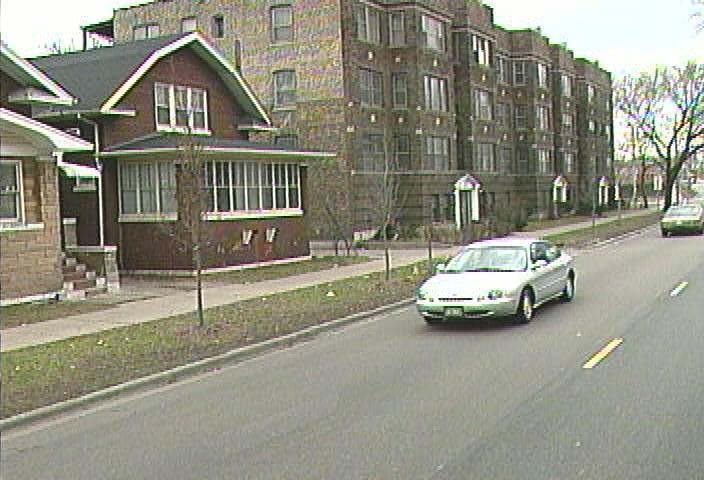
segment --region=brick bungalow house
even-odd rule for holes
[[[192,32],[84,51],[38,58],[31,61],[79,99],[75,104],[35,110],[35,117],[65,130],[70,129],[96,145],[93,154],[73,156],[74,163],[99,164],[103,175],[96,206],[73,189],[62,192],[62,215],[76,218],[79,245],[117,245],[119,271],[137,273],[187,273],[192,271],[191,253],[169,235],[169,228],[177,219],[177,172],[181,169],[187,144],[194,143],[204,164],[203,177],[207,197],[206,228],[207,247],[204,251],[203,267],[211,270],[307,257],[310,253],[308,231],[304,215],[306,160],[333,155],[252,142],[249,138],[251,132],[273,130],[270,119],[238,71],[200,33]]]
[[[44,73],[28,62],[20,58],[8,47],[0,41],[0,169],[0,304],[4,305],[58,296],[63,288],[61,227],[59,211],[59,167],[74,168],[62,162],[66,153],[92,150],[92,144],[30,118],[31,106],[40,105],[62,107],[70,107],[76,100]]]

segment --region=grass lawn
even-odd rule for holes
[[[410,297],[425,274],[426,263],[394,269],[390,281],[385,281],[383,272],[338,281],[205,310],[205,328],[199,328],[195,312],[133,326],[124,327],[38,346],[3,352],[0,367],[3,383],[0,393],[0,417],[4,418],[178,366],[355,313],[368,310]]]
[[[574,247],[581,247],[621,235],[650,226],[658,222],[662,215],[660,212],[653,212],[647,214],[619,219],[595,225],[594,227],[583,229],[552,235],[547,238],[551,241]]]
[[[0,330],[78,314],[93,312],[112,308],[121,301],[119,295],[100,295],[81,301],[46,301],[0,307]],[[370,261],[370,257],[362,256],[350,256],[342,257],[324,256],[302,261],[206,275],[203,276],[204,285],[219,283],[243,284],[285,277],[298,274],[324,270],[337,267]],[[162,280],[171,284],[187,285],[195,290],[195,283],[193,278],[166,278]]]

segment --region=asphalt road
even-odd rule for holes
[[[298,345],[162,389],[111,402],[65,418],[2,435],[0,476],[4,479],[500,479],[704,479],[704,236],[661,238],[655,228],[640,236],[577,255],[577,296],[571,304],[552,304],[540,309],[531,325],[515,326],[503,321],[480,321],[429,329],[411,307],[366,321]],[[619,346],[592,369],[582,368],[593,355],[615,338],[623,339]]]

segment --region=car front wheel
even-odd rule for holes
[[[522,291],[518,309],[516,313],[516,322],[519,324],[527,324],[532,320],[534,311],[534,304],[532,292],[527,288]]]
[[[567,278],[565,286],[562,293],[561,298],[564,302],[570,302],[574,298],[575,292],[575,283],[574,276],[570,274]]]

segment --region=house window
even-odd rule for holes
[[[407,108],[407,99],[408,95],[407,88],[407,73],[393,73],[391,78],[392,80],[392,86],[393,108]]]
[[[443,22],[427,15],[423,14],[421,18],[421,29],[423,41],[423,46],[436,51],[443,52],[446,50],[446,41],[445,26]]]
[[[538,173],[543,174],[549,174],[553,173],[552,151],[548,149],[538,149],[537,153],[538,157],[538,163],[537,165]]]
[[[515,106],[515,125],[517,129],[524,129],[528,128],[528,105],[520,104]]]
[[[475,118],[482,120],[488,121],[492,120],[492,101],[490,92],[483,90],[474,90],[474,110]]]
[[[300,209],[300,183],[299,166],[295,164],[246,162],[238,161],[212,161],[206,163],[204,167],[204,180],[208,213],[227,213],[260,210]]]
[[[437,194],[433,194],[431,197],[431,216],[433,222],[437,222],[441,221],[441,196]]]
[[[385,166],[384,143],[384,136],[380,134],[365,134],[362,139],[362,157],[360,167],[362,171],[384,171]]]
[[[563,156],[563,160],[564,164],[563,163],[564,172],[569,174],[576,172],[575,155],[573,152],[564,152]]]
[[[390,46],[394,47],[399,46],[403,46],[406,44],[405,23],[405,16],[403,11],[397,11],[389,13],[389,18]]]
[[[398,135],[394,136],[395,170],[410,170],[410,163],[411,157],[409,136],[404,134],[405,135]]]
[[[511,125],[510,118],[510,104],[500,102],[496,104],[496,117],[497,123],[500,127],[508,129]]]
[[[540,88],[547,89],[549,81],[548,70],[548,65],[538,62],[537,65],[537,69],[538,85]]]
[[[216,15],[212,17],[211,33],[214,38],[224,38],[224,19],[223,15]]]
[[[381,107],[383,105],[382,94],[382,74],[379,72],[367,69],[359,69],[359,75],[360,101],[363,106]]]
[[[543,105],[538,105],[535,110],[536,114],[536,128],[540,130],[549,131],[551,127],[550,116],[551,108]]]
[[[562,74],[561,78],[562,92],[565,97],[572,97],[572,79],[569,75],[565,74]]]
[[[160,29],[158,24],[146,24],[133,27],[133,40],[139,40],[158,37],[160,34]]]
[[[23,210],[22,174],[20,161],[2,161],[0,164],[0,225],[3,223],[23,223]]]
[[[528,150],[525,148],[518,148],[516,152],[516,167],[517,173],[522,174],[530,173],[530,164]]]
[[[445,221],[451,221],[455,219],[455,195],[451,193],[445,195]]]
[[[281,70],[274,73],[274,107],[290,107],[295,105],[297,97],[296,90],[296,75],[294,70]]]
[[[589,103],[593,103],[596,94],[594,85],[588,84],[587,87],[587,100]]]
[[[274,141],[275,145],[288,148],[298,148],[298,136],[294,134],[286,134],[284,135],[280,135],[276,136]]]
[[[508,84],[510,83],[510,63],[509,59],[504,56],[499,55],[496,62],[497,80],[499,83]]]
[[[379,44],[381,39],[381,32],[380,28],[381,24],[380,19],[381,14],[379,10],[368,5],[360,4],[357,9],[357,34],[359,40],[372,43]]]
[[[272,43],[293,42],[293,14],[291,5],[278,5],[271,8],[271,37]]]
[[[480,65],[489,67],[491,64],[491,45],[490,41],[486,38],[476,35],[472,35],[472,47],[473,55],[475,63]]]
[[[499,149],[499,164],[498,168],[505,173],[513,173],[513,150],[508,147],[503,147]]]
[[[574,130],[574,127],[573,114],[563,113],[562,116],[562,132],[566,134],[573,134]]]
[[[194,17],[186,17],[188,18],[183,18],[181,21],[181,31],[182,33],[195,31],[197,28],[197,19]]]
[[[484,172],[496,172],[496,165],[494,151],[494,144],[488,143],[478,143],[476,146],[476,160],[474,163],[474,167],[477,171]]]
[[[513,64],[514,69],[513,73],[513,77],[514,85],[526,85],[526,65],[525,61],[514,61]]]
[[[428,75],[424,75],[424,85],[425,107],[427,110],[444,112],[448,111],[447,90],[447,81],[446,79]]]
[[[175,213],[177,204],[176,199],[176,184],[174,163],[168,162],[157,162],[131,163],[120,162],[119,167],[120,202],[120,214],[156,214]]]
[[[198,88],[155,83],[155,117],[157,130],[166,130],[175,129],[181,131],[191,129],[196,132],[207,132],[208,128],[207,113],[207,96],[205,90]]]
[[[438,171],[448,171],[450,168],[449,153],[449,137],[433,136],[426,137],[426,153],[429,167],[433,170]]]

